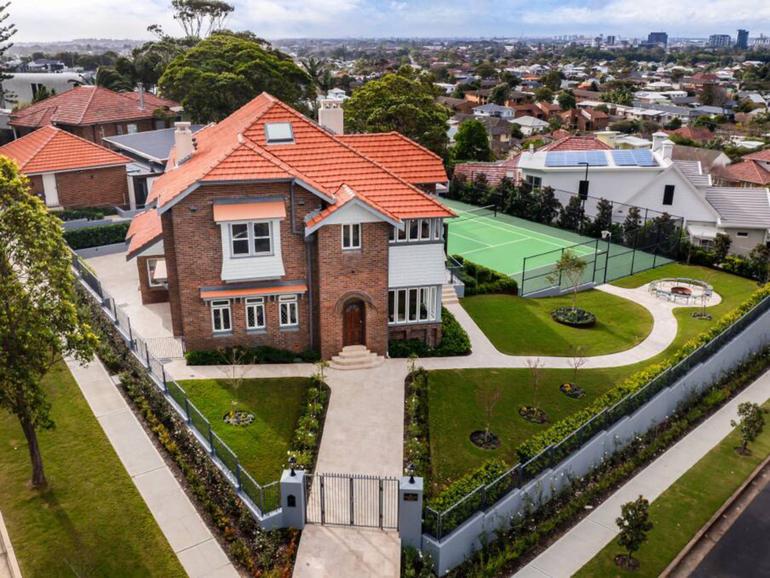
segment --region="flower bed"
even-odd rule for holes
[[[304,414],[300,417],[295,431],[291,450],[289,450],[287,458],[292,458],[296,460],[294,467],[310,472],[314,470],[317,455],[321,440],[330,394],[329,386],[325,383],[323,373],[324,365],[319,363],[318,370],[311,378],[311,383],[307,390]]]
[[[519,409],[520,416],[526,420],[531,422],[540,424],[544,423],[548,421],[547,415],[544,410],[538,407],[528,406],[521,406]]]
[[[550,313],[553,320],[559,323],[569,326],[579,328],[585,328],[593,326],[596,322],[596,318],[594,314],[583,309],[564,306],[555,309]]]
[[[574,399],[578,399],[584,397],[584,393],[583,389],[576,385],[571,383],[563,383],[560,387],[560,391],[569,397]]]
[[[240,410],[236,410],[234,411],[229,411],[224,415],[223,420],[226,424],[237,426],[246,426],[252,423],[255,418],[254,414]]]

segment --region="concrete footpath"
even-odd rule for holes
[[[748,401],[762,404],[770,398],[770,372],[767,372],[679,442],[629,481],[562,537],[514,575],[523,578],[559,578],[572,576],[614,539],[618,532],[614,521],[620,514],[621,505],[642,495],[652,502],[693,466],[733,430],[729,422],[737,417],[737,407],[740,403]]]
[[[66,363],[110,442],[187,574],[195,578],[233,578],[239,575],[179,484],[98,359],[83,366],[71,358],[66,358]]]

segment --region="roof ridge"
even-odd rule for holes
[[[61,129],[58,128],[52,125],[47,125],[38,130],[46,130],[51,134],[46,138],[44,138],[39,146],[35,148],[34,152],[29,157],[20,168],[22,170],[43,150],[43,148],[49,144]],[[36,130],[20,138],[30,137],[35,134]]]
[[[78,124],[82,123],[88,110],[90,107],[94,97],[99,90],[102,88],[98,86],[94,86],[84,107],[83,108],[82,113],[79,119]]]

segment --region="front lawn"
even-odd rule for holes
[[[742,456],[736,453],[734,448],[740,445],[739,436],[734,432],[729,435],[653,502],[650,507],[650,519],[654,525],[648,540],[634,556],[641,562],[639,570],[631,572],[623,571],[614,564],[614,557],[623,552],[615,539],[580,570],[577,576],[586,578],[595,576],[612,577],[616,576],[651,577],[658,576],[702,527],[737,489],[764,458],[770,455],[770,428],[766,427],[755,442],[751,444],[752,455]],[[765,409],[770,409],[770,404],[765,404]]]
[[[0,505],[23,575],[30,578],[40,576],[186,576],[179,562],[135,487],[65,365],[61,362],[46,376],[45,383],[52,405],[52,416],[56,424],[54,429],[40,432],[39,440],[50,489],[41,493],[28,488],[31,471],[26,442],[16,417],[0,410]]]
[[[278,480],[285,465],[293,435],[304,406],[305,394],[310,382],[308,378],[271,378],[267,379],[220,380],[210,379],[179,381],[180,385],[184,388],[193,404],[207,417],[214,431],[237,455],[242,466],[261,484]],[[243,410],[254,415],[254,421],[247,426],[231,425],[224,422],[224,417],[231,409]]]
[[[551,317],[551,312],[558,307],[572,305],[572,295],[546,298],[525,298],[509,295],[480,295],[462,299],[462,305],[498,350],[505,354],[516,355],[568,356],[579,346],[583,356],[593,356],[626,350],[641,342],[651,331],[654,319],[647,310],[634,302],[597,290],[591,290],[578,294],[577,307],[589,310],[597,316],[597,323],[591,328],[574,328],[555,322]]]

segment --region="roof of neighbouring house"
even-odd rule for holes
[[[271,95],[263,93],[217,124],[207,126],[196,134],[196,148],[194,154],[179,166],[175,166],[175,149],[171,151],[166,172],[154,182],[150,197],[162,212],[185,193],[201,184],[251,181],[292,180],[323,198],[333,206],[337,205],[338,193],[346,199],[350,191],[363,202],[376,207],[383,213],[394,215],[398,219],[420,217],[452,217],[454,213],[385,166],[319,126]],[[266,124],[291,124],[291,139],[281,143],[268,143],[266,137]]]
[[[706,142],[714,139],[715,135],[712,131],[705,127],[693,127],[685,126],[670,132],[673,134],[695,141],[701,141]]]
[[[512,180],[515,176],[520,155],[517,155],[504,161],[492,162],[476,162],[462,163],[455,166],[454,174],[472,180],[479,174],[485,174],[489,186],[497,186],[505,176]]]
[[[726,180],[737,182],[745,182],[763,185],[770,184],[770,171],[766,170],[756,162],[750,160],[746,160],[724,167],[720,172],[720,176]]]
[[[48,125],[0,147],[0,154],[16,161],[22,172],[28,175],[100,167],[124,165],[129,163],[130,159],[120,154],[55,127]]]
[[[724,154],[723,151],[675,144],[672,150],[672,160],[699,161],[707,169],[713,166],[717,159]]]
[[[737,187],[714,187],[706,189],[706,199],[719,213],[723,226],[740,226],[764,228],[770,228],[770,193],[767,188]]]
[[[158,130],[138,132],[130,134],[118,135],[104,138],[103,140],[129,153],[133,153],[146,159],[160,163],[165,163],[174,144],[174,128],[168,128]],[[194,133],[198,131],[206,125],[192,125],[190,130]]]
[[[766,149],[764,150],[758,151],[744,156],[743,158],[747,160],[760,161],[770,163],[770,149]]]
[[[593,150],[611,150],[611,147],[594,136],[584,136],[570,135],[555,141],[539,149],[541,151],[570,151]]]
[[[394,131],[387,133],[361,134],[352,134],[338,135],[337,138],[371,159],[379,163],[406,181],[413,184],[424,184],[445,183],[449,180],[445,170],[443,160],[436,154],[415,142]]]
[[[11,114],[10,125],[22,127],[38,127],[50,124],[75,125],[91,125],[122,121],[130,121],[153,118],[155,109],[176,107],[178,103],[158,97],[149,93],[144,92],[144,106],[140,108],[139,93],[119,93],[102,87],[92,86],[80,86],[33,104]]]

